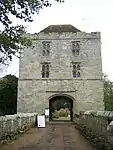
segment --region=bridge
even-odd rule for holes
[[[37,114],[35,113],[20,114],[4,116],[5,117],[0,117],[0,150],[58,150],[56,149],[63,150],[99,150],[103,149],[102,150],[106,149],[113,150],[113,121],[112,123],[113,117],[113,112],[103,111],[94,112],[90,111],[85,111],[87,112],[82,112],[79,114],[75,114],[73,118],[73,122],[50,122],[46,123],[46,127],[44,128],[37,128],[36,123],[36,118]]]

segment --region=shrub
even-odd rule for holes
[[[52,117],[55,118],[59,118],[59,114],[57,110],[55,110],[53,114],[52,112]]]
[[[61,108],[58,112],[59,112],[59,116],[63,117],[67,117],[68,116],[68,112],[67,109],[65,109]]]

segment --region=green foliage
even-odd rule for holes
[[[105,75],[104,77],[104,98],[105,110],[113,111],[113,82],[109,81],[107,77]]]
[[[17,112],[17,91],[18,79],[13,75],[9,75],[5,76],[6,77],[0,79],[0,115],[11,114],[13,114]]]
[[[16,57],[18,53],[19,54],[22,47],[22,46],[29,45],[27,46],[31,45],[31,41],[28,39],[22,36],[22,35],[26,33],[25,28],[25,27],[20,25],[16,26],[13,26],[10,17],[12,15],[16,17],[16,18],[23,19],[26,23],[26,21],[30,22],[33,21],[33,17],[32,19],[33,14],[37,13],[38,14],[40,9],[44,8],[45,7],[51,6],[50,2],[47,0],[0,0],[0,22],[3,26],[4,27],[4,31],[0,31],[0,64],[5,64],[5,65],[10,61],[12,60],[12,55],[16,55]],[[64,2],[61,0],[54,0],[58,2]]]
[[[55,110],[52,114],[52,118],[59,118],[59,114],[57,110]]]
[[[44,6],[47,7],[52,5],[50,4],[49,0],[1,0],[0,3],[0,12],[1,16],[0,14],[2,24],[6,26],[10,26],[8,25],[12,23],[9,17],[9,14],[11,14],[20,19],[24,19],[24,21],[28,21],[29,22],[33,21],[32,16],[32,15],[36,13],[38,14],[40,9],[42,9]],[[55,0],[58,2],[64,2],[61,0]]]
[[[58,97],[58,98],[52,101],[52,107],[55,109],[60,110],[62,108],[66,109],[64,108],[66,108],[70,109],[71,107],[72,102],[68,99],[70,98],[66,98],[65,96],[65,98],[61,97]]]
[[[32,44],[30,40],[22,36],[25,32],[25,28],[24,27],[20,25],[21,26],[12,27],[14,26],[5,28],[5,30],[4,31],[0,31],[0,51],[2,54],[0,58],[0,63],[4,64],[8,64],[6,62],[7,59],[11,61],[12,59],[12,55],[16,55],[17,53],[20,54],[20,51],[22,47],[22,45],[24,46],[28,45],[29,46]]]

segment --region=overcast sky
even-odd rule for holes
[[[34,16],[34,22],[32,23],[27,23],[26,25],[28,26],[27,31],[31,33],[36,33],[43,29],[44,28],[50,25],[57,24],[71,24],[75,26],[77,28],[83,31],[88,32],[93,32],[100,31],[101,33],[102,48],[101,53],[102,51],[102,57],[103,73],[105,73],[108,75],[109,79],[113,81],[113,71],[112,67],[113,63],[113,16],[113,0],[65,0],[65,3],[58,3],[54,2],[52,6],[52,7],[41,10],[39,14]],[[12,63],[5,74],[11,73],[12,74],[16,74],[18,77],[18,70],[19,66],[18,59],[14,58]],[[15,24],[24,23],[21,21],[14,21]]]

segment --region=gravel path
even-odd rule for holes
[[[0,150],[94,150],[93,146],[84,138],[74,126],[74,124],[70,123],[62,123],[54,122],[56,123],[51,123],[46,126],[46,128],[33,128],[17,140],[14,141],[4,146],[0,147]]]

